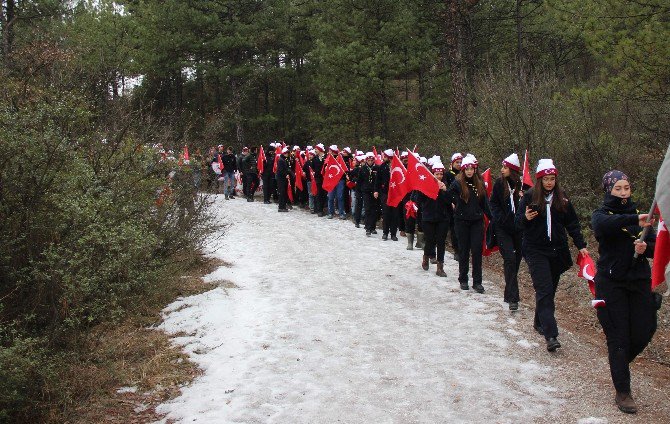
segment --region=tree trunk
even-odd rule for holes
[[[468,114],[466,72],[462,55],[461,47],[461,28],[460,15],[461,11],[460,0],[445,0],[446,6],[444,13],[444,19],[445,25],[444,34],[447,47],[447,58],[450,66],[451,74],[451,86],[455,124],[459,143],[464,147],[468,147]]]
[[[239,146],[243,146],[244,142],[244,132],[242,116],[242,104],[241,85],[236,77],[231,77],[230,81],[231,87],[232,97],[232,101],[234,110],[236,130],[236,139]]]
[[[15,0],[7,0],[6,3],[4,12],[0,14],[0,23],[2,27],[2,53],[4,62],[8,67],[10,64],[10,56],[12,52],[14,37],[13,27],[16,21],[15,6]]]
[[[517,38],[516,43],[517,77],[520,84],[522,77],[523,62],[522,39],[523,29],[522,25],[521,6],[521,0],[516,0],[515,9],[515,17]]]

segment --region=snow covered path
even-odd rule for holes
[[[223,423],[346,423],[525,422],[559,416],[563,402],[547,377],[552,373],[548,366],[528,360],[528,349],[538,350],[544,347],[524,339],[529,331],[512,318],[498,295],[463,292],[457,287],[457,263],[448,258],[445,268],[449,278],[440,278],[420,268],[421,251],[405,251],[406,240],[383,242],[379,235],[368,238],[349,221],[329,220],[295,210],[284,214],[276,213],[277,206],[235,200],[226,202],[220,195],[216,205],[222,221],[232,223],[214,255],[231,264],[206,277],[210,280],[228,280],[239,288],[220,287],[203,294],[179,300],[166,308],[164,327],[204,371],[179,397],[157,408],[170,421]]]

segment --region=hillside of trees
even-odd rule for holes
[[[174,182],[172,200],[157,208],[155,195],[164,187],[168,170],[149,147],[159,143],[178,152],[185,144],[193,151],[221,143],[236,149],[281,139],[302,146],[319,142],[358,147],[417,147],[421,154],[449,156],[456,151],[474,153],[483,166],[497,170],[502,157],[529,149],[534,164],[541,156],[555,159],[563,184],[585,220],[601,198],[600,179],[605,172],[616,167],[631,176],[636,197],[645,208],[651,203],[657,169],[670,142],[670,4],[665,0],[135,0],[115,1],[2,0],[0,14],[0,333],[0,421],[41,420],[46,412],[57,421],[66,415],[67,406],[79,401],[57,383],[82,333],[92,326],[121,319],[146,294],[160,289],[163,276],[174,272],[176,259],[195,256],[212,224],[204,204],[187,202],[190,188]]]

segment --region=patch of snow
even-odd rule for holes
[[[170,333],[204,372],[179,397],[159,406],[156,412],[166,414],[163,422],[284,422],[299,423],[326,422],[445,422],[526,422],[560,416],[564,400],[557,396],[550,368],[523,357],[518,347],[530,348],[535,345],[499,329],[501,311],[499,296],[460,291],[457,279],[459,265],[448,258],[444,265],[448,278],[436,277],[434,265],[428,273],[420,268],[421,250],[407,251],[403,242],[381,241],[381,234],[368,238],[349,221],[322,219],[295,209],[289,213],[277,214],[277,206],[235,200],[227,201],[218,195],[215,206],[219,210],[221,222],[233,223],[213,254],[233,265],[214,270],[205,280],[228,280],[240,287],[228,291],[219,288],[177,301],[166,308],[161,328]]]
[[[120,394],[129,393],[136,393],[138,389],[136,386],[130,386],[126,387],[122,387],[118,389],[117,389],[116,393]]]
[[[586,417],[588,418],[583,418],[578,420],[577,423],[580,424],[607,424],[608,420],[606,418]]]

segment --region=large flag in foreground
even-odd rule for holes
[[[652,272],[652,286],[655,287],[659,283],[660,277],[665,281],[670,281],[670,267],[668,267],[668,261],[670,258],[670,246],[667,245],[668,241],[668,228],[664,221],[659,222],[659,232],[657,236],[656,246],[654,256],[654,264]],[[656,192],[655,197],[661,216],[670,217],[670,146],[669,146],[657,177]]]
[[[392,159],[387,201],[387,205],[393,207],[397,207],[407,193],[411,191],[409,182],[407,178],[407,171],[397,155],[394,155]]]
[[[410,184],[410,190],[417,190],[423,193],[432,199],[436,199],[439,191],[439,186],[436,179],[430,171],[415,157],[413,153],[408,151],[409,152],[408,159],[407,178]]]

